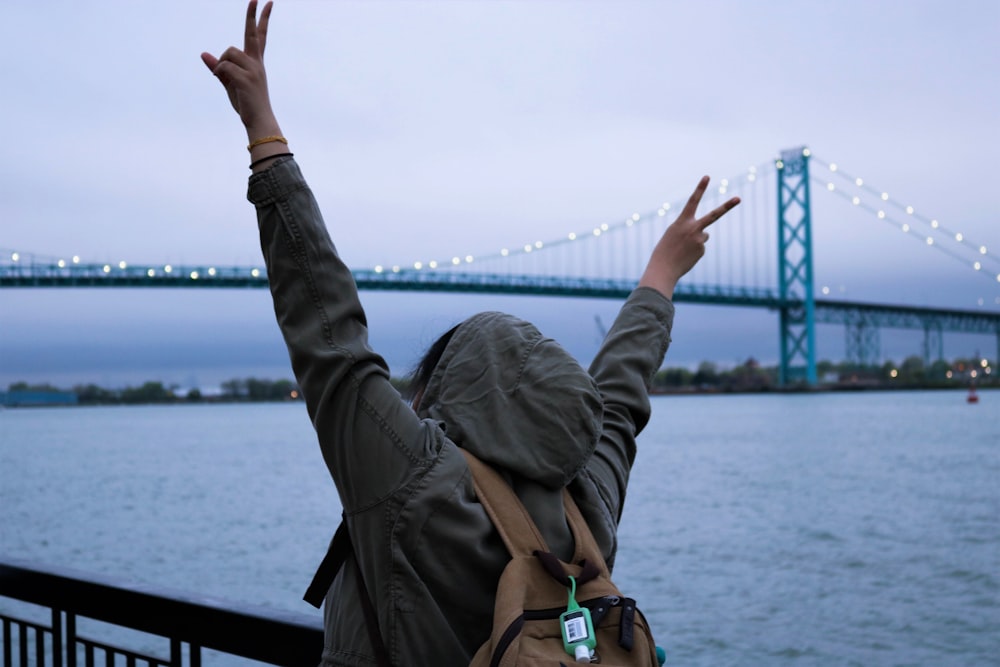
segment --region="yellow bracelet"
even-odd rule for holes
[[[280,142],[287,145],[288,141],[285,137],[278,135],[271,135],[254,140],[247,146],[247,150],[250,151],[256,146],[272,142]]]

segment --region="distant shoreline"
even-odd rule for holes
[[[648,394],[652,397],[707,396],[720,395],[773,394],[810,394],[833,393],[934,391],[952,391],[958,393],[970,392],[970,386],[958,384],[944,384],[904,385],[888,383],[870,384],[833,383],[814,386],[798,385],[784,388],[772,387],[746,388],[728,387],[654,387]],[[61,401],[33,400],[6,402],[4,392],[0,392],[0,410],[8,409],[104,407],[207,405],[257,404],[268,403],[304,403],[302,396],[278,398],[261,398],[213,396],[194,400],[178,397],[171,400],[85,402],[69,400]],[[973,394],[1000,389],[997,383],[986,385],[976,385]]]
[[[1000,386],[1000,374],[993,373],[993,365],[987,358],[964,358],[951,361],[939,360],[927,366],[921,357],[911,356],[898,365],[890,361],[877,365],[822,361],[816,364],[816,384],[807,384],[801,375],[780,387],[778,367],[763,367],[752,357],[734,368],[722,370],[713,362],[702,362],[696,370],[674,367],[663,368],[654,375],[650,384],[650,395],[694,395],[748,393],[803,393],[852,391],[953,390],[972,391]],[[197,388],[183,389],[177,384],[166,385],[160,381],[148,381],[137,387],[110,389],[93,384],[80,384],[68,389],[46,384],[14,383],[0,393],[0,406],[10,407],[165,404],[291,402],[302,401],[301,390],[293,380],[283,379],[276,380],[248,377],[229,379],[210,392]],[[389,379],[399,392],[405,396],[409,387],[409,377]],[[789,372],[803,373],[804,368],[796,368]]]

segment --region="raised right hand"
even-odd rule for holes
[[[705,229],[741,202],[737,196],[732,198],[702,217],[697,217],[697,208],[709,184],[709,176],[703,176],[678,218],[668,227],[658,242],[638,285],[655,288],[670,299],[680,278],[693,268],[705,252],[705,245],[709,237]]]

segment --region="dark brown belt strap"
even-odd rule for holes
[[[352,550],[352,546],[345,521],[341,521],[331,541],[326,554],[323,559],[303,597],[304,600],[318,609],[322,604],[328,591],[341,567]]]
[[[347,558],[353,551],[353,546],[347,526],[346,519],[343,519],[337,529],[325,555],[306,592],[303,599],[317,608],[321,607],[334,580]],[[358,586],[366,628],[375,656],[376,664],[380,667],[391,667],[388,653],[379,629],[377,615],[368,593],[357,558],[355,553],[354,572]]]

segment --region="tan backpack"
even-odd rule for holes
[[[497,589],[491,637],[472,658],[471,667],[555,667],[589,661],[608,666],[636,666],[656,667],[661,664],[648,625],[632,599],[624,597],[611,580],[609,571],[592,534],[568,491],[563,492],[566,515],[576,543],[573,563],[565,563],[549,553],[543,538],[525,508],[511,488],[495,470],[463,450],[473,474],[475,491],[511,554],[511,560],[502,573]],[[591,617],[593,637],[587,637],[591,628],[581,618],[584,607]],[[596,647],[580,649],[584,639],[596,639]]]

